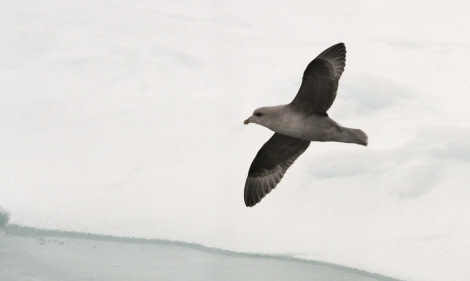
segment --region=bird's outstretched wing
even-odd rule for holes
[[[344,43],[339,43],[330,47],[324,51],[313,60],[309,64],[304,72],[302,82],[299,90],[291,105],[306,111],[314,113],[325,114],[335,100],[339,80],[344,70],[346,58],[346,51]]]
[[[267,194],[279,183],[286,171],[299,156],[308,148],[310,141],[302,140],[275,133],[261,148],[258,152],[250,167],[244,190],[244,198],[246,206],[251,207],[258,203]]]

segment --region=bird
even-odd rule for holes
[[[261,148],[256,155],[249,168],[244,190],[244,199],[246,207],[253,207],[277,186],[288,169],[300,155],[304,153],[312,141],[323,142],[335,142],[352,143],[367,146],[369,137],[362,130],[344,127],[329,117],[327,112],[336,98],[339,80],[345,68],[346,56],[346,48],[344,43],[337,43],[322,52],[308,64],[303,74],[302,81],[297,94],[289,104],[257,108],[249,118],[244,121],[245,125],[252,123],[266,127],[274,132],[272,136]]]

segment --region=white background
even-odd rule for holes
[[[34,227],[186,241],[237,251],[281,253],[350,266],[409,280],[468,280],[470,243],[470,128],[469,121],[470,34],[469,5],[461,1],[365,1],[353,4],[348,1],[239,1],[229,4],[224,1],[8,1],[0,11],[0,203],[11,215],[11,222]],[[273,132],[257,125],[243,126],[242,122],[256,107],[288,103],[297,92],[304,68],[320,52],[339,41],[347,46],[347,63],[330,116],[344,126],[360,128],[369,135],[369,147],[338,143],[313,143],[289,170],[280,185],[254,208],[245,208],[243,201],[243,189],[248,168],[256,153]]]

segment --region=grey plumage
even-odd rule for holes
[[[345,64],[346,49],[342,42],[327,49],[310,62],[304,72],[302,81],[299,91],[290,104],[258,108],[244,123],[256,123],[270,129],[276,133],[261,147],[250,167],[245,185],[244,198],[246,206],[250,207],[256,204],[278,184],[287,170],[293,163],[308,147],[311,141],[331,141],[360,144],[366,146],[368,141],[367,136],[362,130],[343,127],[329,117],[327,111],[335,100],[338,87],[338,82],[344,70]]]

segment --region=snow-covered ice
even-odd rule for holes
[[[468,92],[470,85],[470,21],[467,1],[363,1],[353,4],[345,0],[315,1],[195,1],[101,0],[89,1],[29,0],[4,2],[0,11],[0,203],[10,214],[10,223],[37,228],[130,237],[183,241],[232,251],[284,255],[338,264],[409,281],[469,280],[470,226],[470,120]],[[252,209],[244,208],[243,187],[249,165],[258,148],[272,133],[260,127],[244,127],[242,121],[259,105],[288,103],[298,89],[304,68],[322,49],[342,41],[347,47],[346,67],[330,116],[345,126],[354,125],[369,133],[368,148],[314,142],[283,178],[283,183],[263,204]]]

